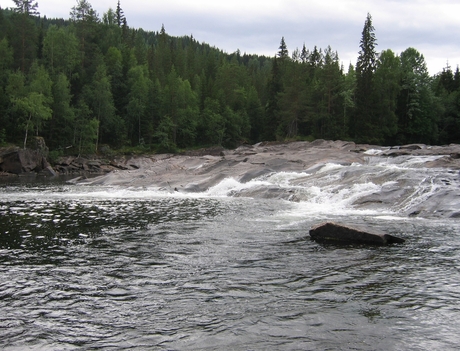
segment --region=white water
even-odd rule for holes
[[[246,182],[240,182],[237,176],[226,178],[216,185],[200,193],[181,192],[169,189],[150,187],[137,188],[110,186],[75,185],[71,184],[61,185],[58,189],[46,190],[40,187],[30,186],[26,188],[22,186],[8,187],[8,198],[26,201],[37,197],[55,200],[72,198],[90,200],[95,199],[144,200],[163,197],[182,198],[221,198],[230,197],[269,198],[278,199],[294,203],[293,212],[305,215],[352,215],[404,217],[414,213],[423,217],[455,217],[460,206],[460,180],[457,172],[438,168],[424,168],[423,164],[429,161],[436,160],[439,156],[419,157],[400,157],[377,161],[371,156],[367,165],[353,164],[348,166],[331,163],[316,166],[303,172],[274,172]],[[370,149],[369,154],[375,154]]]
[[[151,187],[135,188],[66,184],[39,184],[5,185],[0,187],[0,285],[0,342],[3,350],[120,350],[144,349],[167,350],[331,350],[342,349],[365,350],[454,350],[459,344],[459,281],[460,223],[456,217],[460,186],[457,172],[422,167],[427,158],[397,159],[375,162],[371,157],[366,165],[323,164],[299,173],[277,172],[243,183],[238,176],[227,179],[201,193],[189,193]],[[308,241],[308,228],[322,220],[335,220],[371,225],[407,240],[404,244],[385,247],[340,247]]]

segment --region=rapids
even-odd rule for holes
[[[339,156],[336,147],[313,151],[305,158],[295,152],[282,155],[279,149],[267,148],[266,155],[257,155],[253,148],[231,155],[197,158],[183,157],[156,159],[135,170],[68,182],[57,179],[40,181],[23,179],[0,183],[0,345],[3,350],[281,350],[453,350],[459,347],[460,311],[460,270],[459,176],[453,160],[445,167],[446,154],[386,155],[391,150],[372,148]],[[308,237],[308,229],[324,219],[371,226],[406,239],[405,243],[386,247],[338,246],[313,242]]]

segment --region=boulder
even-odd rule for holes
[[[312,240],[319,241],[325,241],[343,243],[356,243],[376,245],[384,245],[396,243],[402,243],[406,240],[375,230],[371,230],[362,227],[345,225],[331,222],[324,222],[326,223],[321,223],[311,228],[309,233]]]
[[[46,158],[47,158],[49,151],[43,138],[37,136],[30,138],[29,148],[25,149],[14,147],[4,148],[0,149],[0,172],[5,174],[22,175],[31,175],[54,176],[58,175],[48,162]]]
[[[29,173],[34,172],[39,172],[43,170],[44,163],[46,161],[40,152],[36,150],[26,149],[13,149],[8,152],[2,155],[2,159],[0,165],[0,170],[4,172],[15,174]]]

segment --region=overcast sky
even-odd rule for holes
[[[243,53],[272,56],[276,54],[283,35],[290,53],[297,47],[301,49],[304,43],[310,51],[315,45],[319,48],[325,48],[329,45],[337,52],[346,69],[350,63],[355,65],[363,27],[368,12],[371,14],[377,40],[377,51],[391,49],[398,54],[412,46],[424,55],[430,74],[436,74],[449,64],[454,71],[460,62],[460,0],[324,0],[320,1],[306,0],[233,0],[229,1],[209,0],[169,0],[163,1],[141,0],[121,0],[121,5],[130,27],[155,31],[159,31],[163,23],[167,33],[174,36],[191,35],[200,42],[205,42],[230,54],[238,49]],[[38,0],[41,16],[68,18],[71,8],[77,4],[77,0]],[[117,0],[88,0],[100,16],[110,8],[116,9]],[[1,8],[14,6],[13,0],[0,0]]]

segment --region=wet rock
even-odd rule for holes
[[[330,188],[336,183],[336,190],[330,195],[334,197],[343,190],[356,185],[356,192],[363,184],[363,191],[350,198],[348,205],[361,209],[401,211],[405,215],[429,217],[433,216],[449,218],[459,212],[460,204],[456,189],[460,189],[460,158],[452,158],[451,154],[460,154],[460,145],[430,146],[382,147],[371,145],[360,145],[347,142],[318,140],[314,142],[295,142],[285,143],[277,142],[261,143],[250,146],[242,145],[236,150],[224,150],[216,148],[216,155],[210,155],[212,150],[203,149],[194,157],[194,152],[185,154],[160,154],[137,156],[130,155],[118,156],[110,161],[100,160],[100,167],[95,163],[87,163],[91,173],[105,174],[97,179],[91,178],[90,182],[107,185],[163,188],[169,191],[190,192],[204,192],[226,179],[230,180],[215,190],[225,192],[227,188],[235,190],[227,195],[309,202],[327,195],[327,191],[322,192],[321,188],[322,184]],[[427,168],[445,168],[446,180],[441,186],[446,188],[446,194],[429,183]],[[412,165],[413,169],[420,168],[421,172],[393,167],[380,167],[376,172],[368,173],[368,168],[378,164],[404,165],[410,160],[410,156],[417,156],[417,162]],[[252,180],[266,180],[271,171],[279,173],[280,178],[274,179],[275,184],[271,186],[265,183],[258,187],[256,182],[247,186],[238,186],[237,182],[246,184]],[[415,187],[421,186],[426,187],[426,196],[419,201],[412,201]],[[79,164],[77,169],[68,174],[87,175]],[[398,159],[388,159],[391,153],[405,155]],[[313,187],[320,187],[321,193],[317,195]],[[283,176],[290,180],[287,184],[282,183]],[[292,177],[290,173],[299,173],[298,177]],[[436,178],[435,183],[443,182],[442,179]],[[77,161],[70,164],[77,166]]]
[[[185,192],[203,192],[216,185],[226,178],[226,174],[218,174],[214,176],[203,181],[196,183],[190,183],[183,188],[184,193]],[[167,185],[171,188],[172,188],[168,181]]]
[[[376,245],[384,245],[396,243],[402,243],[406,240],[382,232],[367,228],[346,225],[330,222],[326,222],[317,225],[311,228],[309,233],[312,240],[319,241],[326,241],[342,243],[356,243]]]
[[[263,169],[259,169],[253,170],[246,172],[242,177],[241,175],[240,182],[242,183],[246,183],[254,179],[268,174],[273,173],[273,171],[272,169],[264,168]]]
[[[10,173],[0,171],[0,177],[12,177],[17,176],[17,175]]]
[[[394,157],[404,156],[411,155],[411,150],[409,149],[391,149],[382,153],[383,156]]]
[[[111,161],[110,163],[110,167],[111,166],[117,169],[124,170],[128,170],[129,168],[122,165],[114,161]]]
[[[70,156],[68,157],[60,157],[56,162],[56,164],[64,166],[68,166],[72,164],[72,163],[75,158],[76,157]]]
[[[130,168],[124,167],[113,161],[112,162],[102,159],[88,159],[84,157],[64,156],[56,160],[55,165],[55,169],[58,173],[66,175],[77,174],[105,174],[113,171],[116,169],[121,169],[125,170]]]
[[[426,145],[422,144],[410,144],[406,145],[400,146],[400,149],[405,150],[418,150],[425,149],[426,147]]]

